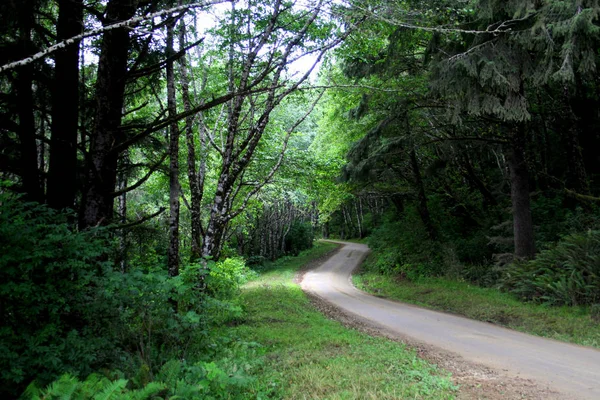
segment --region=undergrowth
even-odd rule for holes
[[[397,343],[380,338],[375,338],[344,327],[340,323],[327,319],[314,308],[297,284],[293,283],[295,274],[309,262],[335,249],[335,244],[319,243],[313,248],[302,253],[297,257],[287,257],[264,266],[262,274],[250,276],[252,280],[244,285],[238,298],[239,312],[232,312],[222,316],[220,327],[214,327],[199,336],[203,344],[195,348],[193,343],[186,344],[202,352],[187,351],[185,357],[171,358],[156,366],[142,364],[135,373],[112,370],[100,370],[85,377],[66,374],[48,384],[31,383],[21,398],[29,399],[67,398],[72,399],[234,399],[299,398],[446,399],[453,398],[456,388],[444,372],[418,358],[414,352]],[[219,289],[213,299],[218,300],[217,294],[238,289],[231,276],[223,282],[223,273],[248,278],[248,271],[242,267],[243,262],[233,260],[212,269],[210,279],[217,279],[226,287],[214,286]],[[194,268],[188,268],[182,279],[186,281],[197,272]]]
[[[359,288],[372,294],[464,316],[481,321],[489,322],[528,333],[573,343],[600,348],[600,325],[590,315],[590,308],[583,306],[573,307],[528,303],[523,302],[510,293],[504,293],[494,288],[483,288],[464,281],[439,277],[423,277],[413,281],[393,275],[383,275],[373,271],[365,270],[353,277],[354,284]]]

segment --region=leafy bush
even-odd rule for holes
[[[600,302],[600,231],[590,231],[586,233],[569,235],[559,242],[552,248],[540,252],[534,260],[512,264],[507,268],[501,281],[501,287],[517,295],[522,299],[558,305],[590,305]]]
[[[33,377],[37,376],[46,381],[65,371],[89,373],[97,366],[116,356],[112,338],[104,322],[114,316],[114,309],[101,298],[102,277],[109,271],[109,265],[102,260],[105,242],[102,231],[76,232],[69,222],[69,215],[56,212],[42,205],[22,202],[16,195],[5,192],[0,194],[0,316],[2,323],[0,330],[0,388],[4,396],[13,394]]]
[[[373,255],[366,267],[383,274],[400,275],[411,280],[415,280],[423,276],[432,276],[441,274],[444,270],[442,253],[440,244],[429,240],[423,227],[408,213],[401,221],[387,222],[374,230],[368,241],[369,247],[373,250]]]
[[[207,282],[208,293],[214,298],[223,299],[229,299],[238,294],[238,290],[240,286],[256,275],[256,273],[247,267],[242,257],[228,258],[222,261],[209,263],[208,266],[210,271],[208,275]]]
[[[0,396],[14,398],[34,377],[42,386],[68,372],[71,376],[86,376],[102,368],[118,368],[126,371],[133,381],[146,382],[168,359],[197,359],[213,343],[208,331],[211,326],[239,316],[241,309],[231,298],[237,294],[237,287],[252,274],[241,259],[228,259],[218,263],[208,261],[208,270],[197,265],[182,268],[180,277],[169,277],[166,269],[132,267],[128,273],[116,272],[107,260],[106,252],[110,251],[110,239],[107,230],[79,231],[70,223],[72,216],[54,211],[42,205],[22,202],[16,195],[0,192],[0,316],[3,322],[0,330]],[[208,290],[200,290],[202,278],[207,282]]]
[[[247,373],[254,367],[245,360],[237,359],[232,363],[230,359],[219,363],[202,361],[189,364],[184,361],[172,359],[162,365],[152,381],[140,383],[125,379],[118,373],[116,377],[112,378],[99,374],[91,374],[83,381],[70,374],[65,374],[42,389],[34,382],[28,386],[22,397],[30,400],[60,398],[66,398],[74,400],[101,399],[112,399],[119,400],[134,399],[138,400],[151,399],[172,399],[176,398],[187,399],[227,399],[247,397],[243,395],[254,381]],[[245,361],[245,367],[238,366]]]
[[[302,251],[311,248],[313,245],[314,235],[311,223],[295,220],[292,225],[289,232],[285,238],[285,248],[287,253],[296,256]]]

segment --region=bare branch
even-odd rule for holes
[[[199,2],[175,7],[138,17],[136,17],[123,21],[88,31],[60,42],[27,58],[0,66],[0,73],[13,68],[27,65],[37,60],[44,58],[54,52],[76,43],[85,38],[99,35],[107,31],[127,27],[133,26],[140,22],[151,20],[158,17],[181,11],[185,12],[190,9],[198,8],[202,8],[213,5],[231,1],[232,0],[210,0],[203,2]]]
[[[163,213],[166,209],[162,206],[158,211],[152,214],[146,216],[136,221],[131,222],[129,223],[111,226],[111,228],[109,229],[118,230],[131,228],[133,227],[141,224],[149,220],[154,218]]]
[[[150,168],[146,175],[139,180],[134,184],[128,187],[124,188],[112,193],[112,196],[116,197],[133,190],[137,188],[147,181],[150,177],[162,164],[166,158],[168,154],[166,151],[165,153],[157,163]]]
[[[267,184],[271,182],[272,178],[279,169],[283,161],[286,152],[290,137],[293,132],[313,111],[325,92],[324,89],[318,96],[301,118],[300,118],[286,131],[286,135],[284,139],[283,146],[281,150],[277,161],[263,181],[255,186],[246,196],[241,206],[235,211],[227,216],[227,220],[231,220],[244,211],[247,206],[250,199],[261,189]]]

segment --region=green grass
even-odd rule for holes
[[[522,302],[511,295],[492,288],[483,288],[464,282],[442,278],[422,278],[415,282],[399,280],[392,276],[385,276],[373,272],[365,271],[353,277],[354,284],[359,288],[372,294],[429,308],[457,314],[477,320],[489,322],[524,332],[567,342],[600,348],[600,325],[591,319],[589,309],[585,307],[555,307]]]
[[[364,244],[368,244],[368,237],[364,237],[366,238],[358,239],[360,238],[342,239],[336,239],[332,238],[331,240],[338,240],[348,242]]]
[[[313,249],[295,258],[289,258],[272,266],[257,279],[245,285],[241,292],[244,315],[235,328],[227,328],[227,333],[243,341],[261,343],[264,358],[255,384],[256,393],[269,392],[264,388],[271,388],[270,396],[278,398],[303,399],[452,399],[457,390],[445,372],[417,357],[414,351],[408,349],[402,344],[381,338],[372,337],[352,329],[348,329],[338,322],[326,318],[314,308],[299,286],[293,282],[294,276],[303,265],[336,247],[329,243],[318,243]]]

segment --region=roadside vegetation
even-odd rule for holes
[[[477,320],[495,324],[527,333],[582,345],[600,348],[600,323],[592,317],[589,307],[581,306],[573,307],[565,306],[555,307],[542,304],[524,303],[512,295],[493,288],[483,288],[463,280],[440,277],[425,277],[412,281],[391,275],[384,275],[371,271],[367,267],[353,278],[353,282],[358,288],[374,295],[409,303],[424,307],[460,315]]]
[[[419,399],[452,399],[458,389],[451,381],[447,373],[418,358],[415,352],[396,342],[380,338],[374,338],[328,319],[315,309],[294,279],[299,270],[308,263],[336,249],[336,244],[319,243],[311,249],[304,251],[297,257],[286,257],[258,268],[261,272],[253,274],[251,280],[242,286],[236,303],[240,307],[235,313],[227,309],[221,322],[202,334],[193,335],[185,345],[195,351],[188,351],[184,357],[166,360],[155,370],[144,364],[132,375],[117,370],[96,372],[82,379],[68,374],[45,386],[30,384],[23,397],[29,399],[57,398],[84,399],[92,398],[131,399],[169,398],[175,396],[188,399],[204,398],[225,399],[288,398],[318,398],[341,399],[347,398],[386,399],[410,398]],[[242,270],[229,268],[240,279]],[[205,343],[202,351],[198,352],[200,343]]]
[[[245,341],[261,343],[260,348],[264,355],[265,364],[258,380],[262,384],[277,390],[277,397],[292,399],[306,398],[349,399],[399,399],[413,398],[452,399],[457,390],[445,372],[418,358],[415,352],[398,343],[382,338],[375,338],[343,326],[338,322],[328,319],[313,307],[307,297],[293,280],[299,269],[318,254],[337,246],[323,243],[299,257],[279,261],[242,288],[242,301],[245,311],[239,325],[228,331]]]
[[[456,314],[537,335],[588,346],[600,348],[600,318],[598,304],[600,265],[600,232],[591,230],[581,234],[571,234],[554,244],[550,244],[532,260],[515,262],[502,266],[491,264],[470,264],[459,260],[456,255],[456,242],[449,241],[445,243],[429,241],[417,224],[411,229],[404,229],[412,223],[408,217],[402,220],[387,224],[376,230],[366,241],[373,250],[359,272],[353,278],[355,286],[372,294]],[[473,246],[471,252],[480,252],[480,248]]]

